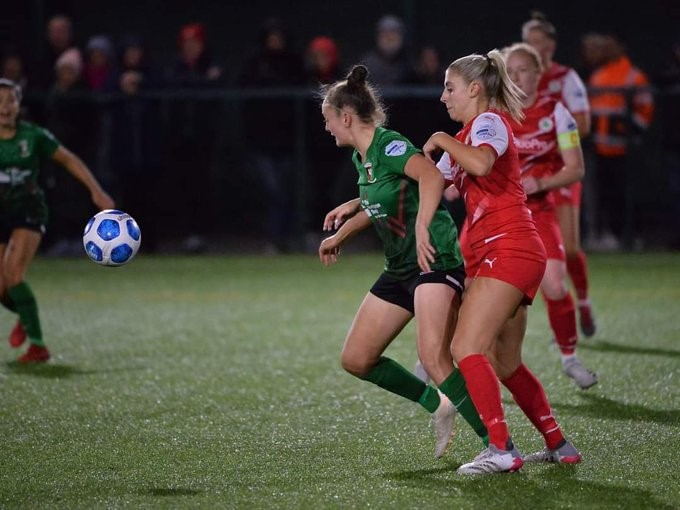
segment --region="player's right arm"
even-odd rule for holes
[[[319,250],[319,255],[321,263],[326,266],[336,263],[340,247],[345,241],[366,228],[371,225],[371,220],[364,210],[353,216],[343,224],[335,234],[323,240],[320,245]]]
[[[326,215],[323,225],[323,230],[326,231],[337,229],[341,226],[346,219],[354,216],[360,209],[360,198],[355,198],[336,207]]]

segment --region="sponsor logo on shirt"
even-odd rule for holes
[[[27,181],[31,174],[31,170],[23,170],[19,168],[15,167],[11,167],[0,171],[0,184],[6,184],[15,185],[22,184]]]
[[[478,138],[487,140],[496,136],[496,132],[492,124],[484,124],[479,127],[475,133]]]
[[[388,156],[400,156],[405,154],[407,147],[406,141],[400,140],[394,140],[387,145],[385,149],[385,154]]]

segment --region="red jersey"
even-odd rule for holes
[[[562,103],[551,97],[545,96],[538,98],[534,104],[524,109],[525,119],[520,123],[513,120],[509,120],[514,136],[519,158],[521,175],[537,178],[552,175],[561,170],[564,165],[559,147],[572,147],[580,145],[577,125],[573,117]],[[554,201],[550,192],[542,192],[528,196],[527,204],[531,210],[535,211],[542,207],[553,208]]]
[[[437,165],[449,183],[454,183],[465,203],[467,220],[468,240],[471,244],[524,228],[535,228],[526,204],[526,197],[520,182],[520,171],[517,151],[512,139],[512,129],[508,121],[496,111],[488,111],[479,115],[466,124],[455,136],[456,141],[473,146],[487,146],[493,149],[497,158],[490,173],[485,176],[474,176],[467,173],[448,154],[444,154]]]
[[[508,121],[497,112],[487,111],[470,121],[455,137],[459,142],[474,146],[490,146],[498,157],[487,176],[473,176],[468,174],[448,154],[444,154],[437,165],[449,182],[453,181],[464,200],[467,214],[460,240],[465,260],[466,275],[471,278],[485,277],[497,279],[517,287],[524,295],[523,304],[531,303],[540,285],[546,265],[546,252],[526,203],[526,196],[521,185],[518,155],[513,139],[512,129]]]
[[[575,70],[560,64],[553,62],[550,68],[543,73],[539,82],[538,89],[539,96],[544,97],[548,96],[562,102],[571,113],[588,113],[590,108],[587,90],[585,85]]]

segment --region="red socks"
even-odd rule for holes
[[[543,436],[547,447],[551,449],[558,448],[564,437],[551,409],[542,385],[536,377],[523,363],[510,377],[502,381],[512,394],[515,401],[536,428]]]
[[[466,357],[459,362],[458,367],[464,378],[470,395],[474,404],[477,409],[488,432],[490,444],[494,444],[499,449],[504,450],[508,448],[509,433],[502,406],[500,388],[496,374],[485,355],[479,354],[474,354]]]
[[[588,275],[586,258],[585,253],[581,250],[575,255],[567,258],[566,262],[568,274],[574,285],[578,300],[581,301],[588,299]]]
[[[550,324],[555,336],[556,342],[560,350],[563,355],[569,355],[574,354],[577,342],[577,332],[575,306],[571,294],[567,293],[563,299],[559,300],[545,300]]]

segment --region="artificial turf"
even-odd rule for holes
[[[427,414],[422,408],[342,372],[338,361],[343,339],[358,304],[383,267],[379,254],[346,253],[335,267],[323,268],[312,255],[157,257],[140,255],[124,268],[102,268],[85,259],[36,259],[27,277],[39,301],[46,341],[54,356],[47,365],[20,366],[12,361],[19,353],[1,345],[0,508],[425,508],[543,508],[680,509],[680,273],[679,255],[658,253],[589,256],[591,284],[598,331],[592,339],[581,339],[579,357],[600,375],[600,384],[582,392],[561,372],[541,299],[531,307],[524,360],[540,377],[566,434],[584,454],[580,466],[527,465],[517,474],[473,478],[457,476],[454,469],[480,452],[481,445],[462,419],[452,446],[443,458],[436,461]],[[506,392],[502,394],[514,442],[525,453],[540,449],[543,442]],[[416,359],[412,324],[389,348],[387,354],[411,369]],[[0,312],[0,332],[9,333],[15,318],[4,310]]]

